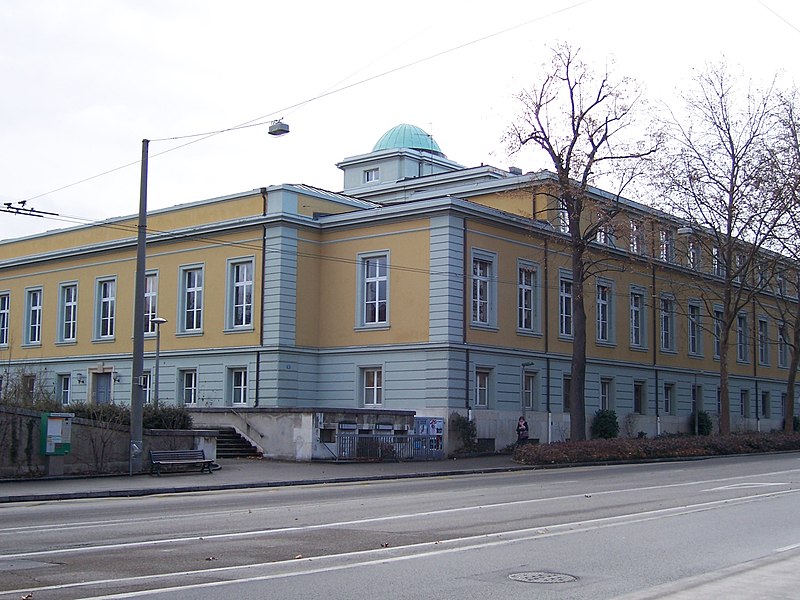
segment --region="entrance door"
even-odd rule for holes
[[[95,373],[93,376],[93,400],[96,405],[108,404],[111,403],[111,373]]]

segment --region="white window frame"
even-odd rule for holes
[[[10,293],[6,292],[0,294],[0,347],[7,347],[9,343],[10,309]],[[0,389],[0,397],[2,394],[2,389]]]
[[[198,389],[197,382],[197,369],[186,369],[180,371],[181,395],[184,406],[196,406],[198,398],[197,393]]]
[[[559,336],[563,338],[572,338],[574,335],[574,289],[572,277],[563,272],[559,276]]]
[[[569,214],[567,209],[566,204],[563,199],[559,199],[558,202],[557,214],[556,218],[558,231],[568,234],[569,232]]]
[[[381,328],[389,326],[390,254],[388,250],[383,251],[359,254],[358,258],[357,297],[358,301],[357,312],[357,326],[365,328]]]
[[[737,347],[737,361],[740,362],[745,363],[749,362],[749,332],[747,314],[745,313],[738,313],[736,323]]]
[[[687,350],[689,355],[694,356],[702,356],[702,313],[700,303],[690,301],[687,306]]]
[[[630,219],[630,227],[629,250],[632,254],[640,255],[644,254],[644,247],[641,221],[634,219]]]
[[[76,282],[60,283],[59,290],[58,329],[58,341],[61,343],[71,343],[76,341],[77,337],[78,284]]]
[[[740,416],[745,417],[750,417],[750,400],[749,389],[745,388],[740,388],[739,395],[739,409]]]
[[[525,261],[518,261],[517,272],[517,329],[522,332],[529,333],[539,332],[539,276],[538,265]]]
[[[643,415],[646,411],[646,391],[647,389],[645,381],[638,380],[634,380],[632,393],[633,395],[633,413]],[[637,389],[639,390],[638,407],[637,406]]]
[[[153,387],[152,389],[153,378],[150,370],[146,370],[142,372],[141,379],[142,395],[144,404],[151,404],[152,399]]]
[[[721,253],[719,247],[714,247],[712,250],[712,274],[719,277],[725,277],[725,267],[723,262],[721,258]]]
[[[227,326],[229,330],[253,330],[254,324],[255,261],[253,257],[230,259],[228,265]]]
[[[229,368],[230,396],[232,406],[243,406],[247,405],[248,395],[248,372],[247,368],[241,367]]]
[[[384,385],[383,380],[383,368],[380,366],[361,367],[362,397],[362,406],[372,408],[378,408],[383,406]]]
[[[613,282],[603,279],[599,279],[596,283],[596,342],[603,344],[612,344],[614,341],[614,289]]]
[[[614,406],[614,401],[613,378],[600,378],[600,409],[605,410],[613,410]]]
[[[42,342],[42,327],[43,305],[43,289],[40,287],[26,289],[25,316],[25,334],[24,341],[25,345],[39,346]]]
[[[203,332],[204,304],[204,265],[187,265],[180,268],[180,292],[180,302],[179,306],[180,314],[179,324],[181,333],[199,333]]]
[[[666,295],[662,295],[659,300],[660,343],[660,350],[666,352],[676,352],[675,314],[675,301],[674,297]]]
[[[496,254],[481,250],[473,249],[471,263],[472,267],[471,284],[471,325],[479,327],[494,328],[496,324],[496,304],[497,284],[496,280],[497,266],[497,258]]]
[[[373,168],[363,170],[362,179],[362,183],[366,184],[380,181],[380,169],[377,167]]]
[[[772,414],[771,405],[771,396],[770,391],[762,390],[760,399],[761,405],[761,416],[765,418],[771,418]]]
[[[644,289],[636,288],[631,288],[629,302],[630,347],[638,349],[642,349],[646,348],[645,303],[646,294]]]
[[[659,232],[659,257],[662,261],[671,263],[674,262],[675,257],[674,248],[674,235],[672,230],[668,228],[662,228]]]
[[[712,320],[713,324],[714,352],[714,358],[719,359],[721,355],[721,337],[722,321],[724,314],[722,308],[714,307]]]
[[[68,405],[71,401],[71,376],[68,374],[58,375],[58,397],[62,405]]]
[[[702,248],[700,242],[695,238],[690,238],[688,242],[687,251],[687,263],[688,267],[696,271],[700,269],[702,257]]]
[[[156,334],[157,324],[152,321],[158,316],[158,276],[157,272],[147,272],[145,276],[144,309],[144,323],[143,325],[145,334]]]
[[[523,384],[522,388],[523,396],[523,408],[529,410],[538,410],[536,389],[537,385],[537,373],[533,371],[523,371]]]
[[[674,414],[675,408],[675,384],[671,382],[665,382],[663,385],[663,414],[668,415]]]
[[[767,318],[763,317],[759,317],[758,322],[758,331],[759,363],[760,365],[765,366],[769,365],[770,361],[769,344],[769,323]]]
[[[116,277],[105,277],[97,279],[96,284],[96,304],[95,311],[96,315],[95,338],[98,340],[114,340],[116,331],[115,325],[116,309],[117,281]]]
[[[789,344],[787,338],[786,323],[781,323],[778,329],[778,368],[788,368],[789,362]]]
[[[488,408],[490,396],[491,376],[491,368],[477,367],[475,370],[475,407],[480,408]]]

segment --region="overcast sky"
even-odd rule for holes
[[[0,240],[138,212],[140,140],[150,138],[149,208],[154,209],[285,183],[304,183],[335,191],[342,190],[342,173],[334,164],[346,157],[366,153],[386,130],[399,123],[414,123],[432,134],[448,157],[464,165],[518,166],[526,171],[547,167],[525,154],[509,157],[501,137],[518,109],[512,96],[533,82],[551,45],[562,40],[582,49],[583,58],[603,64],[614,58],[614,73],[637,78],[650,98],[674,104],[696,68],[721,59],[741,67],[755,79],[767,80],[782,70],[785,84],[800,83],[800,4],[795,0],[674,0],[666,3],[637,0],[516,0],[407,0],[398,4],[356,0],[272,2],[236,0],[1,0],[0,5],[0,203],[27,201],[26,207],[61,215],[46,219],[0,213]],[[292,132],[280,138],[269,136],[265,125],[220,134],[158,156],[163,152],[200,137],[168,142],[155,140],[221,130],[251,121],[264,123],[282,117]]]

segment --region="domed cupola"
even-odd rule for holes
[[[446,157],[433,137],[422,129],[414,125],[408,124],[401,124],[391,128],[387,132],[382,135],[373,148],[373,152],[384,150],[406,148],[425,152],[442,157]]]

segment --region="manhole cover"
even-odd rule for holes
[[[515,581],[530,583],[548,584],[563,583],[569,583],[577,580],[577,577],[570,575],[561,573],[539,572],[525,572],[521,573],[516,573],[509,575],[509,578]]]

